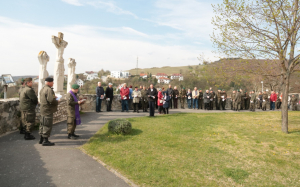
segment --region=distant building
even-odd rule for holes
[[[116,78],[128,78],[129,76],[129,72],[115,71],[111,71],[111,77]]]
[[[184,80],[183,79],[183,76],[180,74],[172,74],[170,78],[173,79],[171,80],[178,79],[180,81]]]
[[[81,88],[84,84],[84,83],[81,79],[78,79],[75,81],[77,85],[78,84]]]
[[[109,77],[106,76],[101,76],[101,80],[104,82],[107,82],[107,78]]]
[[[162,77],[167,78],[168,78],[168,75],[164,73],[157,73],[156,75],[156,79],[158,79]]]
[[[160,83],[169,84],[170,83],[170,79],[165,77],[162,77],[158,78],[157,82]]]
[[[39,76],[38,76],[34,78],[33,79],[33,83],[38,84],[39,84]]]
[[[143,73],[140,73],[140,77],[144,79],[147,79],[148,75]]]
[[[64,75],[64,81],[67,81],[68,77],[68,75]]]

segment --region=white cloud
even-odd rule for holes
[[[62,27],[44,27],[23,23],[0,16],[0,26],[1,34],[6,37],[0,37],[0,52],[1,50],[0,61],[1,65],[0,74],[9,73],[13,75],[38,75],[39,65],[37,57],[39,51],[43,50],[47,52],[50,58],[47,68],[50,74],[53,74],[53,70],[56,56],[56,49],[51,40],[51,35],[57,35],[58,32],[63,32],[65,40],[69,43],[64,54],[66,74],[67,68],[68,58],[75,58],[77,63],[76,73],[92,70],[99,70],[103,68],[110,70],[126,70],[135,68],[136,62],[136,56],[139,56],[139,66],[142,68],[150,67],[173,66],[178,66],[198,64],[197,56],[202,52],[209,56],[213,56],[209,50],[200,51],[192,46],[176,46],[160,45],[138,39],[131,39],[130,35],[143,36],[144,34],[127,27],[121,28],[100,28],[81,25],[77,25]],[[106,30],[110,30],[117,35],[121,35],[121,37],[115,37],[107,34]],[[129,32],[122,32],[122,29]]]
[[[82,6],[84,5],[80,3],[79,0],[61,0],[64,2],[72,5],[78,6]]]

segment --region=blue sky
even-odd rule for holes
[[[65,69],[67,69],[68,58],[75,58],[77,63],[76,73],[92,70],[108,69],[113,70],[126,70],[135,68],[137,55],[139,58],[139,67],[143,68],[152,67],[194,65],[199,63],[198,56],[203,53],[207,59],[214,59],[212,44],[209,36],[212,31],[211,19],[213,15],[211,4],[220,1],[185,0],[108,0],[12,0],[6,1],[2,0],[0,4],[0,29],[1,33],[0,42],[0,61],[1,65],[0,74],[9,73],[13,75],[27,75],[31,74],[38,75],[39,65],[36,55],[42,50],[46,51],[50,57],[47,70],[52,74],[55,61],[56,50],[51,41],[51,35],[55,35],[59,32],[64,32],[64,39],[69,43],[64,53]]]

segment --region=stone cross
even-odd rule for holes
[[[73,83],[74,84],[76,79],[75,68],[76,64],[75,59],[69,58],[68,69],[68,80],[67,87],[67,91],[68,93],[71,89]]]
[[[40,90],[44,87],[45,83],[45,79],[49,76],[47,69],[47,63],[49,62],[50,58],[45,51],[40,51],[38,55],[38,59],[40,64],[39,72],[39,76],[38,93],[38,98],[40,101]]]
[[[63,56],[64,50],[67,46],[68,44],[67,42],[63,40],[63,33],[59,32],[58,35],[58,37],[54,36],[52,36],[52,41],[57,49],[57,55],[54,72],[54,92],[57,94],[63,94],[64,73],[65,70],[64,65],[64,61]]]

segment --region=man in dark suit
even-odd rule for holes
[[[157,95],[157,91],[153,86],[153,84],[151,84],[149,89],[147,91],[149,105],[150,113],[150,117],[153,116],[154,118],[155,106],[155,102]]]
[[[107,104],[107,111],[112,111],[111,108],[113,97],[114,96],[113,93],[112,83],[109,83],[108,87],[107,87],[105,92],[106,96]]]

